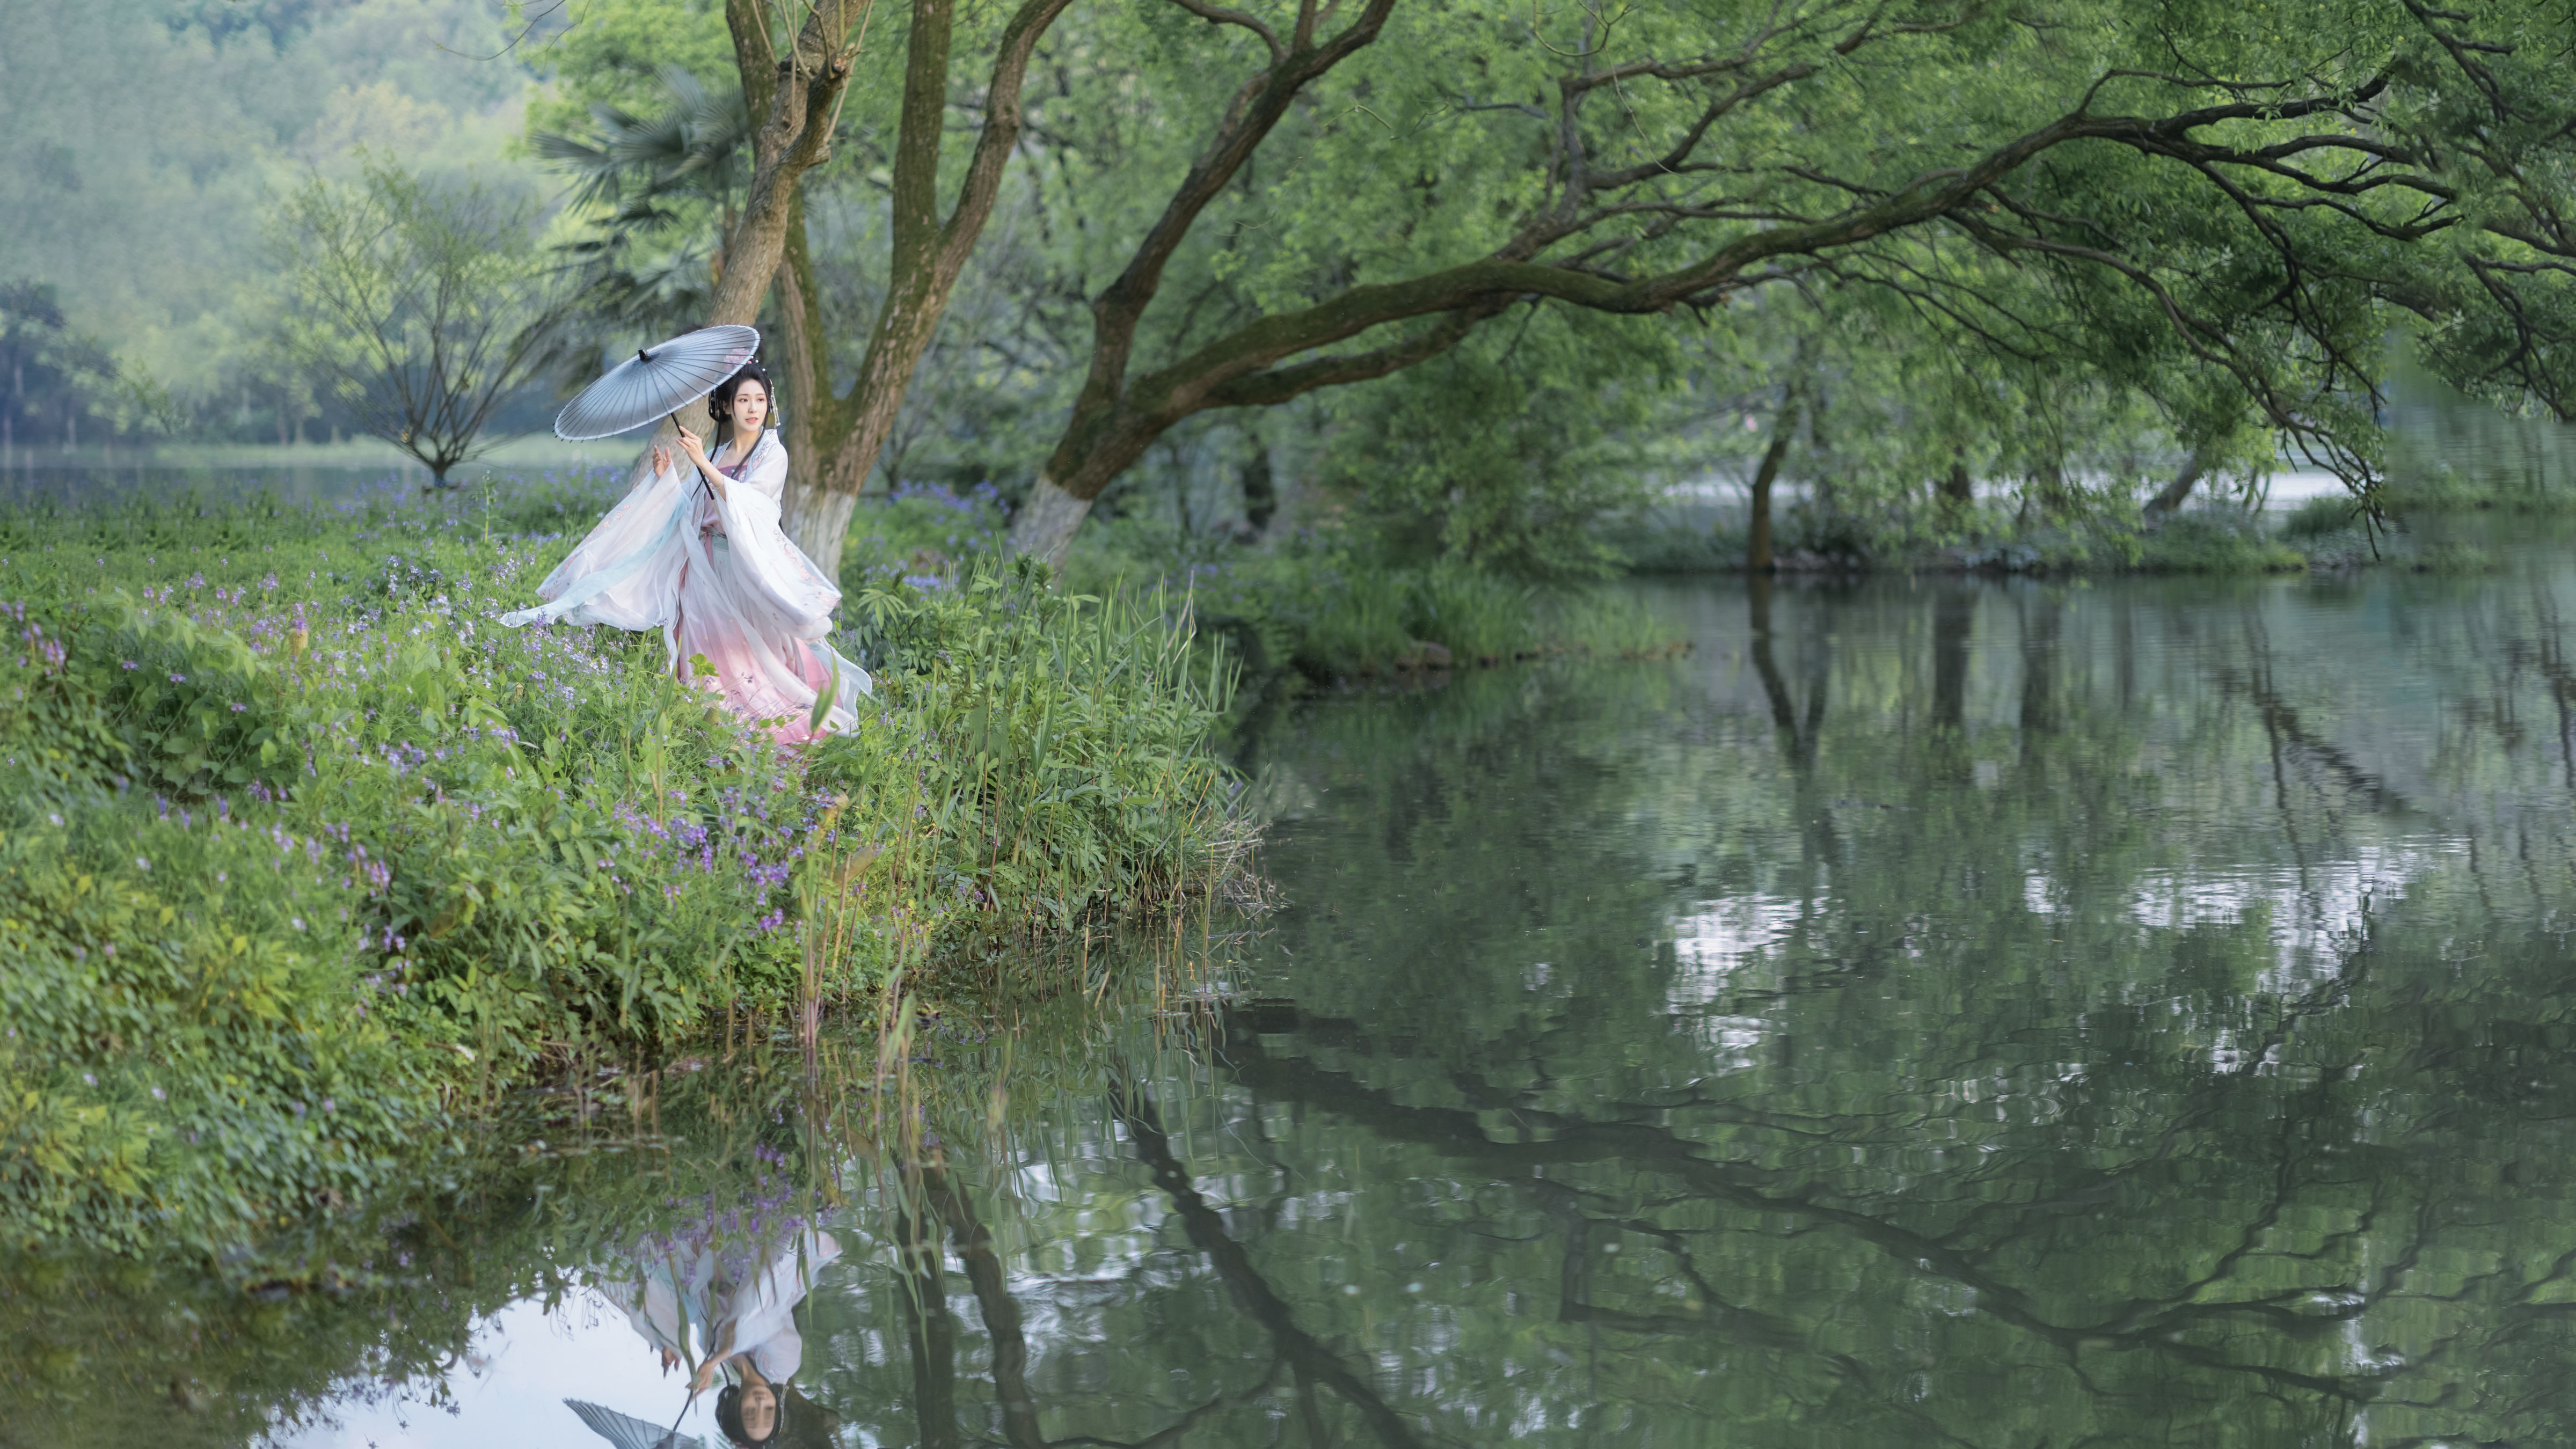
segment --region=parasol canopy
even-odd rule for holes
[[[561,439],[579,441],[608,437],[652,423],[705,396],[756,356],[760,339],[756,328],[739,325],[720,325],[699,329],[644,349],[608,371],[565,406],[555,421],[554,431]]]
[[[565,1403],[593,1430],[619,1449],[702,1449],[701,1441],[694,1437],[681,1437],[657,1424],[584,1401],[565,1399]]]

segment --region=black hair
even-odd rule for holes
[[[715,437],[719,443],[730,437],[732,429],[732,403],[739,388],[745,381],[758,382],[770,404],[764,419],[764,427],[774,427],[778,413],[777,391],[763,367],[755,360],[746,364],[717,387],[708,397],[708,404],[716,430]]]
[[[728,1383],[718,1394],[715,1407],[715,1417],[718,1428],[732,1444],[748,1449],[755,1449],[785,1439],[790,1413],[787,1386],[781,1382],[768,1385],[778,1406],[770,1432],[766,1437],[756,1439],[747,1434],[741,1414],[742,1387]]]

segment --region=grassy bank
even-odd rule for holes
[[[784,750],[659,671],[661,641],[600,630],[499,628],[490,616],[518,604],[604,502],[595,480],[428,499],[390,494],[330,508],[168,506],[0,516],[0,595],[16,640],[0,695],[0,1116],[0,1231],[19,1243],[68,1240],[221,1249],[374,1200],[471,1148],[496,1105],[531,1076],[586,1057],[634,1058],[873,993],[898,970],[917,982],[986,958],[983,945],[1175,899],[1224,877],[1240,851],[1229,778],[1205,747],[1226,705],[1227,673],[1202,667],[1187,631],[1147,604],[1084,605],[1008,570],[875,585],[844,603],[845,648],[879,667],[878,706],[855,733],[803,751]]]

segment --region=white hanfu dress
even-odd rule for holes
[[[543,605],[499,616],[509,626],[559,621],[665,634],[667,667],[720,693],[736,713],[768,725],[783,743],[809,739],[816,702],[829,694],[822,732],[854,726],[857,701],[873,684],[865,670],[835,652],[827,640],[840,591],[782,530],[779,516],[789,458],[774,432],[764,432],[746,456],[719,468],[733,483],[719,500],[683,455],[656,471],[648,455],[628,493],[537,588]],[[715,669],[711,678],[693,668],[701,658]]]
[[[595,1279],[593,1287],[626,1315],[638,1334],[654,1347],[694,1365],[710,1354],[726,1362],[728,1377],[740,1377],[731,1360],[746,1356],[767,1382],[782,1383],[794,1378],[801,1366],[802,1341],[791,1314],[825,1268],[839,1257],[843,1248],[831,1234],[808,1227],[764,1253],[719,1252],[712,1237],[667,1244],[666,1250],[634,1265],[634,1277],[615,1272]]]

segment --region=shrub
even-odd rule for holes
[[[2362,503],[2350,495],[2319,495],[2304,501],[2286,515],[2277,528],[2277,536],[2285,540],[2305,542],[2324,539],[2362,526]]]
[[[2157,573],[2244,573],[2296,571],[2306,568],[2306,558],[2297,549],[2262,536],[2258,519],[2206,509],[2179,512],[2141,540],[2135,565],[2139,571]]]

